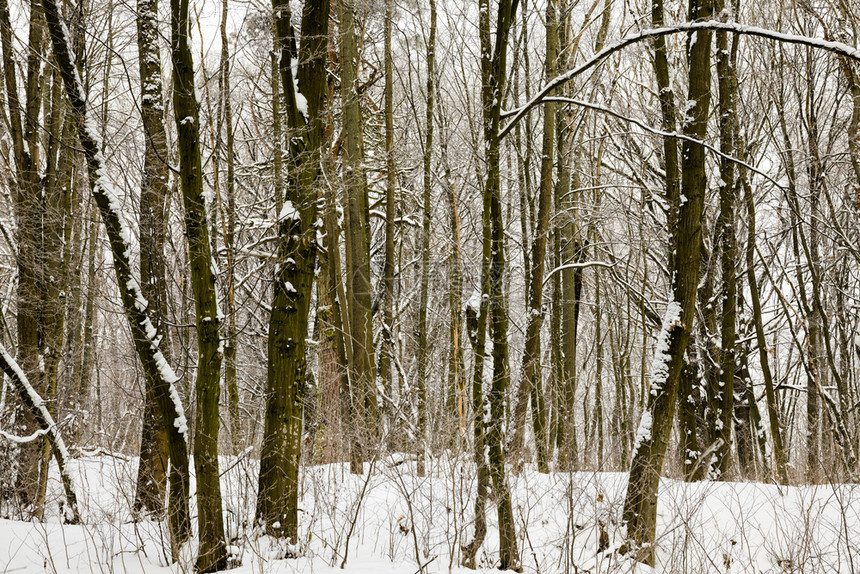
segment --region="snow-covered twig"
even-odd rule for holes
[[[551,279],[553,275],[564,270],[571,269],[582,269],[592,267],[598,267],[611,268],[616,264],[599,261],[586,261],[584,262],[572,263],[560,265],[549,272],[544,279],[542,285],[544,285]]]
[[[686,141],[700,145],[719,157],[743,167],[750,171],[759,175],[766,179],[779,189],[784,189],[784,186],[775,180],[769,175],[743,160],[722,152],[717,148],[699,139],[676,132],[668,132],[654,128],[639,120],[624,115],[608,107],[578,99],[565,97],[547,97],[542,101],[549,102],[568,103],[601,112],[626,122],[631,123],[654,135]]]

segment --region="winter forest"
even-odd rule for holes
[[[0,428],[0,572],[359,572],[421,574],[500,570],[539,573],[860,573],[860,8],[854,0],[271,0],[0,0]]]

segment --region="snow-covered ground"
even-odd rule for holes
[[[234,558],[241,564],[235,574],[294,572],[328,573],[344,569],[355,574],[470,572],[458,567],[459,546],[471,540],[475,478],[471,465],[449,459],[434,460],[426,478],[415,477],[414,465],[395,456],[375,463],[372,474],[350,475],[344,465],[309,466],[302,472],[299,559],[280,560],[285,549],[272,546],[270,539],[254,537],[251,529],[256,485],[256,462],[248,457],[222,460],[225,524]],[[860,487],[853,485],[790,487],[749,483],[682,483],[666,479],[661,484],[658,514],[657,572],[702,573],[730,572],[771,573],[860,572]],[[189,563],[166,566],[166,529],[156,522],[131,523],[130,516],[136,462],[108,456],[74,459],[72,468],[81,501],[85,525],[71,526],[59,524],[60,481],[51,480],[50,519],[43,524],[0,520],[0,572],[46,572],[145,573],[193,572]],[[620,473],[580,473],[543,475],[529,469],[510,477],[524,572],[651,572],[619,560],[613,552],[597,555],[598,523],[606,524],[611,548],[616,542],[627,477]],[[489,569],[497,555],[498,541],[495,531],[495,506],[487,506],[489,533],[479,556],[483,570]]]

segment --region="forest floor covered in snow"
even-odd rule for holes
[[[328,573],[344,569],[355,574],[471,572],[458,566],[460,546],[469,542],[473,532],[475,478],[473,466],[462,460],[438,459],[428,466],[428,477],[416,477],[414,464],[395,456],[373,463],[371,474],[351,475],[345,465],[308,466],[303,469],[299,520],[300,540],[289,548],[255,535],[252,525],[257,481],[255,460],[249,457],[221,459],[225,526],[236,574],[295,572]],[[659,495],[656,572],[860,573],[860,485],[830,485],[791,487],[754,483],[686,483],[663,479]],[[43,523],[0,520],[0,573],[50,572],[141,573],[193,572],[190,562],[167,565],[168,543],[164,524],[131,521],[136,461],[110,456],[76,458],[72,469],[82,508],[84,525],[63,525],[58,521],[61,490],[58,480],[50,480],[50,517]],[[618,526],[626,488],[626,474],[587,472],[542,475],[530,468],[509,478],[517,521],[518,542],[524,572],[565,573],[653,572],[620,558],[612,550],[620,541]],[[479,554],[480,569],[491,569],[498,552],[494,504],[487,505],[488,534]],[[600,523],[609,535],[609,551],[597,554]],[[288,551],[299,557],[282,559]]]

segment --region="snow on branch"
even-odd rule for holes
[[[549,280],[557,273],[567,269],[582,269],[592,267],[612,268],[616,264],[599,261],[586,261],[584,262],[572,263],[560,265],[549,272],[544,279],[542,285],[546,285]]]
[[[499,138],[504,138],[525,114],[545,100],[552,91],[598,64],[613,54],[630,45],[652,38],[686,32],[702,30],[717,30],[770,39],[778,42],[804,45],[829,51],[860,62],[860,50],[843,43],[798,35],[778,32],[759,27],[743,25],[736,22],[710,21],[682,23],[671,26],[645,30],[619,40],[600,51],[583,64],[550,80],[533,98],[519,108],[504,113],[513,118],[500,130]]]
[[[64,508],[65,518],[68,523],[74,524],[80,522],[80,518],[76,496],[71,475],[69,473],[67,464],[70,459],[68,451],[51,414],[42,398],[30,383],[26,375],[15,360],[8,352],[4,346],[0,343],[0,368],[8,376],[21,398],[26,407],[30,410],[41,429],[29,437],[13,437],[5,433],[1,433],[5,438],[20,442],[28,442],[37,438],[40,434],[47,435],[52,452],[57,462],[66,496],[67,504]]]

